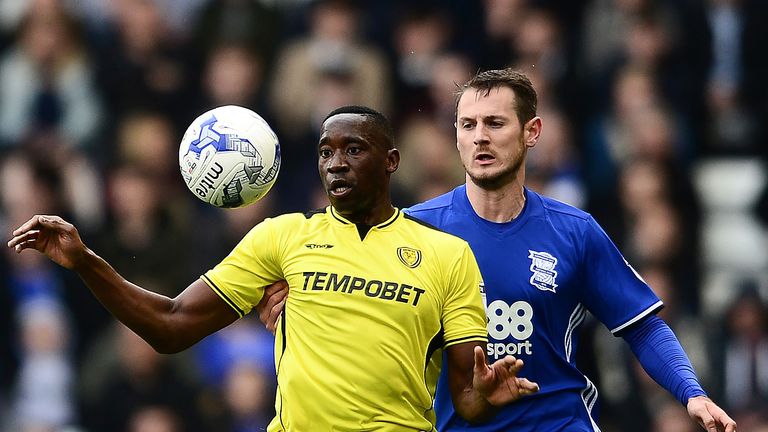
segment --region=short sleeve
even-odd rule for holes
[[[487,342],[486,316],[481,295],[482,278],[474,256],[467,244],[462,241],[462,246],[457,257],[447,271],[448,282],[442,318],[444,333],[444,348],[460,343],[471,341]]]
[[[613,334],[617,333],[646,316],[659,310],[664,306],[662,302],[625,259],[605,232],[594,219],[590,216],[584,233],[582,271],[584,279],[581,301]]]
[[[283,278],[279,258],[279,244],[276,233],[281,227],[272,218],[266,220],[252,228],[227,257],[201,277],[212,289],[242,317],[249,312],[262,298],[265,287],[278,280]]]

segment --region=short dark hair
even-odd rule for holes
[[[510,88],[513,92],[515,96],[515,105],[514,109],[521,124],[524,124],[536,116],[537,106],[537,94],[529,78],[522,72],[509,68],[479,72],[464,84],[459,86],[455,94],[456,109],[458,109],[459,100],[466,90],[473,89],[483,93],[486,97],[493,89],[504,87]]]
[[[394,130],[388,118],[380,112],[370,107],[355,105],[350,105],[337,108],[332,111],[324,118],[323,122],[336,115],[343,114],[357,114],[369,117],[382,132],[386,139],[387,148],[394,148],[395,138]]]

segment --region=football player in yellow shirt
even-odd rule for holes
[[[456,410],[470,422],[490,417],[497,407],[539,390],[536,384],[516,376],[523,362],[510,356],[487,365],[483,347],[486,342],[486,320],[480,291],[482,283],[477,265],[466,242],[406,216],[390,202],[390,177],[397,169],[400,158],[388,120],[378,112],[364,107],[346,107],[333,111],[324,121],[318,145],[318,169],[331,205],[318,211],[283,215],[256,225],[227,257],[173,299],[148,291],[125,280],[106,262],[83,244],[75,227],[57,216],[36,215],[16,230],[7,245],[18,252],[34,248],[62,266],[75,271],[108,310],[161,353],[178,352],[245,315],[263,298],[265,286],[286,279],[292,291],[277,330],[275,361],[278,375],[275,417],[269,431],[342,430],[434,430],[435,417],[432,405],[443,349],[446,353],[449,383]]]

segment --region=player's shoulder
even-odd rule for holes
[[[324,209],[320,209],[307,212],[294,212],[277,215],[265,220],[272,220],[273,223],[289,224],[302,223],[311,219],[315,214],[320,215],[324,214]]]
[[[434,235],[439,237],[445,235],[455,237],[428,222],[414,216],[408,212],[403,211],[403,218],[405,223],[411,226],[411,228],[427,234],[428,235]]]
[[[454,218],[457,212],[456,200],[460,193],[463,193],[462,189],[464,186],[462,185],[446,193],[431,199],[404,209],[404,213],[438,227],[442,227]]]
[[[536,199],[540,203],[541,207],[548,218],[559,220],[569,223],[579,224],[588,222],[592,217],[588,212],[553,198],[539,194],[535,192],[528,190],[528,195],[529,199]]]
[[[319,222],[324,219],[327,209],[316,209],[304,212],[296,212],[286,213],[266,218],[261,224],[269,225],[275,228],[291,228]]]
[[[454,192],[457,190],[455,189],[436,197],[414,205],[408,208],[404,209],[404,212],[411,215],[445,209],[451,206],[453,202]]]
[[[468,247],[468,243],[464,239],[443,230],[420,218],[410,214],[403,212],[403,223],[407,225],[412,233],[412,238],[417,239],[423,246],[431,248],[437,251],[445,251],[454,250],[458,247]]]

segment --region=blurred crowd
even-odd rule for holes
[[[528,154],[528,187],[591,212],[667,306],[661,313],[681,340],[709,394],[734,416],[742,431],[768,432],[768,193],[766,189],[768,125],[768,3],[761,0],[368,0],[0,0],[0,226],[6,235],[34,213],[60,214],[77,225],[86,243],[129,280],[172,297],[225,256],[246,231],[267,216],[322,207],[328,202],[316,176],[316,143],[323,115],[344,104],[365,104],[381,110],[393,120],[403,161],[394,178],[396,206],[404,207],[454,188],[465,178],[455,148],[453,91],[477,70],[513,66],[528,74],[538,91],[544,127],[540,143]],[[161,355],[109,316],[77,278],[35,254],[4,251],[0,263],[0,432],[97,432],[262,431],[272,415],[275,384],[271,337],[254,316],[245,318],[178,355]],[[274,191],[256,205],[236,210],[220,210],[199,202],[183,183],[178,168],[177,145],[188,123],[205,110],[230,103],[255,109],[273,126],[281,140],[283,163]],[[682,407],[647,377],[619,339],[591,321],[584,326],[578,362],[601,390],[601,426],[605,432],[684,432],[696,430]]]

